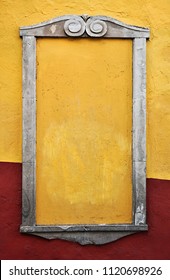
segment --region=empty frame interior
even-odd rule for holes
[[[37,39],[37,118],[36,193],[36,225],[74,224],[101,224],[132,223],[132,138],[131,134],[132,126],[132,41],[117,39],[112,40],[100,39],[55,39]]]

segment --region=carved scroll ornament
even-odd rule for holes
[[[67,35],[73,37],[82,36],[84,33],[85,32],[91,37],[101,37],[105,35],[107,31],[107,25],[104,21],[96,19],[88,19],[86,23],[81,17],[77,17],[79,18],[67,20],[64,25],[64,30]]]

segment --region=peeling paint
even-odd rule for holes
[[[55,33],[56,29],[56,25],[55,24],[51,26],[50,29],[53,35]]]
[[[135,215],[135,224],[138,225],[145,224],[145,215],[143,213],[144,206],[142,203],[139,207],[138,205]]]

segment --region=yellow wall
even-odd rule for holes
[[[22,45],[19,36],[19,26],[34,24],[64,14],[74,14],[107,15],[118,19],[130,24],[149,27],[151,30],[151,36],[150,40],[147,44],[147,138],[147,176],[157,178],[170,179],[170,144],[169,146],[170,132],[169,126],[170,120],[170,87],[169,83],[170,79],[170,28],[169,24],[170,4],[170,0],[131,0],[99,1],[95,0],[91,1],[68,0],[48,1],[37,0],[31,1],[20,0],[16,1],[6,0],[4,1],[0,0],[0,74],[0,117],[1,121],[0,132],[0,161],[21,162],[21,69],[21,63]]]
[[[37,224],[54,224],[81,223],[85,224],[104,223],[130,223],[132,210],[131,156],[132,90],[132,44],[131,40],[119,40],[63,39],[38,39],[37,44],[37,149]]]

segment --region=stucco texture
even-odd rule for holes
[[[129,0],[128,3],[124,0],[88,1],[83,0],[63,1],[43,1],[37,0],[31,1],[26,1],[22,0],[18,1],[2,0],[0,3],[0,70],[0,117],[1,121],[0,144],[0,161],[11,162],[22,162],[22,156],[21,152],[22,116],[22,41],[19,36],[19,27],[44,21],[54,17],[66,14],[76,14],[103,15],[110,16],[129,24],[149,27],[151,31],[151,35],[150,39],[147,43],[147,156],[147,177],[167,179],[170,179],[170,144],[169,146],[170,132],[169,126],[170,120],[170,54],[170,20],[169,16],[170,10],[170,4],[169,0]]]
[[[77,243],[60,240],[48,240],[38,237],[19,233],[19,227],[21,220],[21,164],[17,163],[0,163],[0,191],[1,207],[0,224],[2,225],[0,233],[0,255],[1,259],[17,259],[21,260],[30,259],[36,260],[47,259],[51,259],[62,260],[66,259],[79,260],[89,259],[113,260],[120,259],[124,260],[128,259],[133,260],[133,259],[168,260],[170,259],[170,244],[169,240],[170,224],[170,210],[169,206],[170,196],[170,180],[147,179],[147,221],[149,225],[149,231],[135,234],[118,240],[118,241],[103,245],[100,246],[90,245],[83,246]]]
[[[37,224],[76,224],[131,223],[132,217],[131,155],[132,91],[131,77],[132,73],[132,40],[109,40],[73,39],[56,40],[52,39],[37,39],[37,155],[36,164],[37,168],[36,201],[36,210]]]

